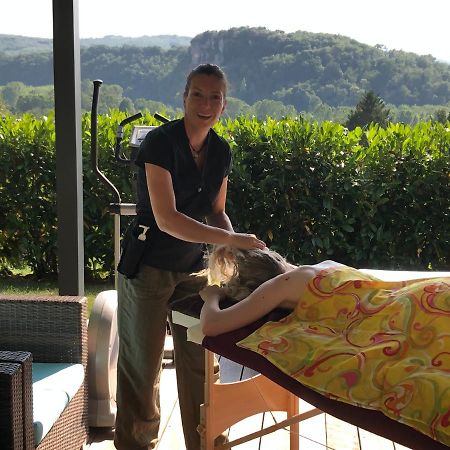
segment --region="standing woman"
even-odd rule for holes
[[[148,133],[137,154],[138,181],[137,224],[125,240],[119,270],[118,309],[118,322],[120,343],[117,371],[117,414],[114,443],[118,450],[153,449],[157,442],[160,419],[159,387],[168,309],[170,302],[200,291],[207,284],[207,274],[204,265],[205,244],[224,244],[241,249],[264,248],[265,244],[251,234],[235,233],[225,210],[227,179],[230,170],[231,156],[229,145],[212,130],[225,109],[227,84],[223,71],[217,65],[203,64],[194,69],[188,76],[184,93],[184,118],[167,123]],[[204,350],[199,346],[186,340],[186,328],[171,323],[174,345],[179,401],[187,450],[199,450],[200,438],[197,429],[204,388]]]

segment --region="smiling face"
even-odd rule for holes
[[[209,130],[219,119],[224,110],[226,103],[225,94],[226,96],[226,86],[223,80],[214,75],[198,74],[192,77],[188,90],[184,97],[185,120],[187,127],[197,127]]]

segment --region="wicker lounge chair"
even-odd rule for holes
[[[31,362],[64,363],[82,363],[86,373],[87,358],[86,297],[52,296],[17,296],[0,294],[0,438],[2,450],[34,450]],[[70,450],[81,449],[86,440],[88,431],[87,414],[87,375],[85,380],[62,414],[37,446],[37,450]]]

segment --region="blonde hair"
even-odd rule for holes
[[[290,270],[290,265],[283,257],[276,252],[266,248],[263,250],[256,249],[248,250],[241,250],[224,246],[217,246],[209,257],[209,264],[210,276],[213,283],[219,283],[224,284],[227,289],[229,296],[237,300],[241,300],[247,296],[260,285],[266,281]]]

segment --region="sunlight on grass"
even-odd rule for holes
[[[0,277],[0,292],[5,294],[22,295],[20,294],[35,295],[58,295],[58,290],[57,281],[40,280],[27,276],[13,276],[9,277]],[[114,289],[114,283],[112,279],[104,282],[85,282],[85,295],[88,301],[88,317],[89,315],[94,301],[99,292],[106,290]]]

